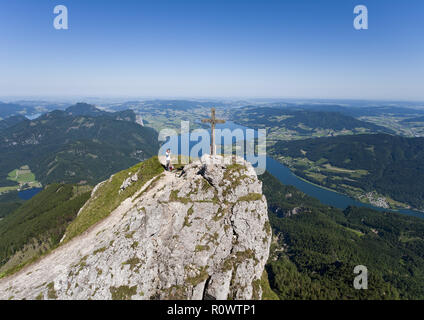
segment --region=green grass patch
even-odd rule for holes
[[[121,286],[119,287],[110,287],[110,292],[112,296],[112,300],[131,300],[131,297],[137,293],[137,286],[130,287],[128,286]]]
[[[210,249],[211,248],[207,245],[196,245],[195,249],[195,253],[196,252],[206,251]]]
[[[354,233],[355,234],[360,237],[364,236],[364,233],[360,231],[347,227],[344,227],[345,229],[349,231]]]
[[[14,170],[9,173],[7,178],[8,180],[17,182],[21,184],[30,183],[37,183],[36,178],[34,173],[32,173],[28,166],[25,166]]]
[[[110,182],[109,180],[100,186],[95,194],[93,199],[90,199],[87,205],[77,218],[70,224],[66,232],[66,237],[64,243],[79,235],[94,225],[108,216],[114,210],[126,199],[132,196],[148,181],[163,172],[163,168],[156,156],[150,159],[136,165],[129,169],[120,172],[114,175]],[[120,187],[124,180],[135,173],[138,173],[138,181],[134,183],[121,193],[119,193]]]
[[[207,271],[207,266],[202,266],[204,267],[200,267],[199,274],[193,277],[190,277],[186,279],[186,282],[193,286],[193,287],[206,280],[209,276],[208,272]]]
[[[134,256],[135,257],[131,258],[128,260],[122,263],[122,265],[129,265],[131,270],[133,270],[137,265],[141,263],[141,260],[138,258]]]
[[[48,291],[48,298],[50,299],[54,299],[55,301],[58,297],[57,296],[57,294],[54,288],[54,283],[52,282],[47,285]]]
[[[186,204],[190,202],[192,200],[188,197],[183,198],[179,197],[178,196],[179,190],[172,190],[170,194],[169,201],[172,202],[182,202],[180,203]]]
[[[306,173],[305,173],[308,178],[309,176],[309,178],[317,181],[322,182],[327,178],[325,175],[319,173],[313,172],[308,172]]]
[[[106,247],[101,247],[103,248],[98,249],[93,252],[93,255],[97,255],[96,254],[104,252],[106,249]]]
[[[247,195],[239,198],[238,201],[246,201],[248,202],[253,201],[257,201],[262,199],[262,194],[256,193],[251,193]]]
[[[0,187],[0,194],[2,193],[6,193],[12,191],[18,190],[19,188],[19,186],[8,186],[6,187]]]
[[[191,225],[191,223],[189,221],[189,217],[193,214],[194,210],[193,211],[193,206],[189,208],[187,214],[184,219],[184,223],[183,226],[190,227]]]
[[[257,257],[256,259],[254,252],[250,249],[246,249],[248,250],[236,252],[234,255],[228,258],[223,262],[222,266],[222,270],[225,272],[231,270],[236,267],[244,261],[249,259],[253,260],[257,263]]]

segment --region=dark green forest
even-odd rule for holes
[[[424,220],[418,218],[392,213],[383,213],[365,208],[348,208],[344,211],[323,205],[319,201],[308,196],[291,186],[283,185],[267,172],[259,178],[263,181],[263,190],[268,202],[270,221],[276,241],[272,245],[269,262],[266,267],[271,287],[278,295],[280,299],[424,299]],[[353,286],[354,275],[353,270],[356,265],[365,265],[368,269],[368,290],[356,290]]]
[[[274,239],[266,268],[271,289],[282,299],[424,299],[424,220],[418,218],[392,213],[384,213],[365,208],[348,208],[344,211],[321,204],[318,200],[308,196],[294,187],[283,185],[268,172],[259,177],[263,183],[263,192],[267,198],[270,220],[273,231]],[[10,272],[57,246],[70,222],[74,220],[79,209],[89,197],[90,192],[84,187],[72,185],[52,184],[0,222],[0,266],[5,264],[14,254],[32,246],[34,250],[26,253]],[[369,270],[368,290],[356,290],[353,286],[354,275],[353,270],[356,265],[365,265]]]
[[[381,194],[389,196],[398,201],[410,204],[417,208],[424,208],[424,138],[408,138],[384,134],[367,134],[361,135],[331,137],[293,141],[280,141],[270,148],[270,153],[275,156],[288,156],[296,158],[306,157],[310,160],[316,162],[323,159],[329,162],[332,166],[354,170],[367,170],[370,174],[350,180],[339,180],[343,183],[369,191],[375,190]],[[296,174],[308,179],[302,172],[304,168],[298,165]],[[329,180],[320,181],[313,181],[329,187]],[[338,184],[334,180],[330,182]]]
[[[0,195],[0,219],[5,217],[14,211],[21,205],[24,203],[24,199],[23,201],[18,195],[18,191],[13,191],[11,192]]]
[[[275,128],[284,127],[287,129],[296,131],[301,135],[305,135],[318,128],[323,129],[330,129],[335,131],[346,130],[356,131],[362,128],[372,132],[381,132],[392,133],[390,129],[357,119],[349,115],[344,114],[340,112],[304,110],[294,109],[288,109],[265,107],[245,107],[234,111],[232,115],[233,121],[252,128]]]
[[[98,111],[98,116],[89,105],[78,104],[67,111],[54,111],[43,115],[35,120],[28,120],[22,121],[6,129],[0,130],[0,151],[2,158],[0,165],[0,186],[13,185],[12,181],[6,180],[8,173],[21,166],[28,165],[38,181],[42,182],[44,185],[57,182],[74,183],[85,181],[93,185],[98,182],[107,178],[113,173],[129,167],[156,154],[159,147],[158,134],[153,129],[141,126],[134,122],[135,114],[130,110],[121,112],[109,113]],[[80,113],[90,114],[84,116]]]
[[[2,129],[6,129],[15,125],[23,121],[27,121],[28,120],[25,116],[19,115],[15,115],[17,116],[12,116],[0,121],[0,130]]]
[[[85,186],[79,186],[64,184],[52,184],[31,199],[27,201],[15,211],[0,221],[0,267],[4,265],[14,254],[23,250],[26,246],[26,251],[17,263],[24,263],[40,255],[49,249],[53,248],[58,245],[69,223],[74,220],[79,210],[88,199],[90,195],[89,189]]]
[[[266,268],[271,289],[282,299],[424,299],[424,220],[400,214],[379,212],[371,209],[351,207],[341,210],[327,206],[291,186],[283,185],[268,172],[260,177],[268,204],[269,216],[274,236],[269,259]],[[17,184],[6,179],[8,172],[27,164],[38,180],[48,187],[27,202],[21,201],[16,190],[0,196],[0,276],[13,271],[57,246],[66,230],[90,195],[89,188],[75,185],[79,183],[93,185],[156,154],[159,147],[157,131],[135,124],[135,113],[129,110],[109,113],[85,104],[78,104],[65,110],[46,113],[36,120],[29,120],[19,116],[0,121],[0,187]],[[336,130],[349,130],[357,134],[361,128],[373,133],[289,141],[277,141],[269,150],[274,157],[306,158],[315,162],[325,160],[334,167],[356,170],[365,170],[369,173],[353,179],[348,175],[342,182],[367,191],[374,191],[418,208],[424,208],[424,138],[407,138],[389,135],[390,130],[338,112],[248,107],[236,110],[232,116],[233,121],[250,127],[267,128],[282,126],[294,131],[304,138],[317,128]],[[358,265],[365,265],[369,270],[368,290],[357,290],[353,288],[354,268]],[[296,163],[296,174],[310,180],[303,172],[305,168]],[[149,101],[150,105],[166,108],[162,101]],[[187,102],[180,109],[194,108],[194,102]],[[11,264],[4,268],[17,253],[23,254]],[[329,187],[328,177],[322,181],[313,181]],[[105,202],[117,203],[106,197]],[[105,208],[94,208],[100,212]]]
[[[32,107],[24,106],[14,103],[5,103],[0,101],[0,118],[6,118],[12,116],[18,115],[22,113],[35,113],[36,109]]]

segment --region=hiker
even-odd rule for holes
[[[166,152],[166,163],[165,170],[168,171],[169,171],[171,164],[171,153],[170,149],[167,149]]]

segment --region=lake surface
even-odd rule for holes
[[[34,120],[41,116],[41,113],[35,113],[37,114],[27,115],[26,114],[26,118],[28,118],[30,120]]]
[[[391,210],[373,206],[372,205],[363,203],[348,196],[326,189],[320,187],[302,180],[292,173],[290,169],[281,163],[267,156],[267,171],[277,178],[281,182],[286,185],[292,185],[310,196],[318,199],[323,203],[337,208],[344,209],[349,206],[366,207],[379,211],[390,212],[395,212],[409,215],[424,218],[424,213],[412,210],[405,209]]]
[[[23,190],[18,193],[20,198],[23,200],[29,200],[37,194],[43,190],[43,188],[33,188],[31,189]]]
[[[293,174],[290,169],[283,164],[269,157],[266,157],[266,170],[279,180],[282,183],[286,185],[292,185],[306,194],[310,196],[318,199],[324,204],[344,210],[349,206],[366,207],[379,211],[400,213],[422,218],[424,218],[424,213],[413,210],[403,209],[395,210],[391,210],[377,207],[363,203],[348,196],[326,189],[305,181]],[[217,125],[218,130],[227,128],[231,130],[240,129],[245,132],[248,128],[237,124],[228,120],[226,124]],[[196,144],[196,142],[190,142],[190,148]],[[180,148],[179,153],[185,154]],[[216,140],[217,145],[221,143]]]

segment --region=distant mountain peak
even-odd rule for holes
[[[68,114],[76,116],[80,115],[83,116],[97,116],[107,114],[106,112],[101,110],[97,108],[93,105],[81,102],[76,104],[69,107],[65,110]]]
[[[131,109],[115,112],[107,112],[99,109],[95,106],[87,103],[80,102],[67,108],[65,111],[68,115],[75,116],[79,116],[98,117],[100,116],[109,117],[113,119],[118,120],[132,122],[137,122],[136,115],[133,110],[129,110]]]
[[[0,121],[0,130],[3,129],[9,128],[21,122],[25,121],[29,121],[25,116],[21,115],[13,115],[15,116],[11,116],[5,119]]]

